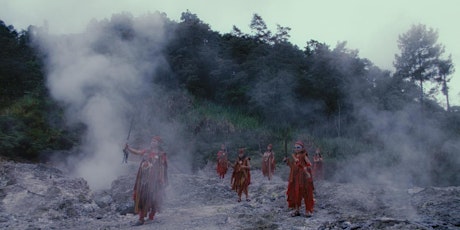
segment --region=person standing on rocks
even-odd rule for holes
[[[164,189],[168,183],[167,168],[167,160],[166,153],[161,149],[162,140],[160,136],[154,136],[151,140],[149,149],[144,149],[140,150],[131,148],[127,143],[124,148],[133,154],[143,156],[139,166],[134,187],[133,198],[135,203],[134,206],[134,212],[139,215],[139,221],[134,225],[144,225],[144,218],[148,215],[149,220],[153,220],[156,213],[160,210],[164,196]]]
[[[267,145],[267,149],[264,153],[262,157],[262,172],[265,177],[268,177],[268,180],[271,180],[272,177],[274,172],[275,166],[275,160],[274,153],[272,149],[272,144]]]
[[[221,179],[225,179],[224,178],[228,170],[228,164],[229,164],[227,155],[226,148],[225,144],[222,144],[220,149],[217,154],[217,165],[216,169],[217,173]]]
[[[314,192],[313,180],[311,170],[312,165],[308,157],[308,154],[304,147],[304,143],[300,140],[295,142],[294,147],[294,152],[292,155],[292,159],[286,158],[284,159],[290,168],[289,180],[287,190],[287,197],[288,207],[294,209],[294,212],[290,215],[293,217],[300,216],[300,208],[303,199],[305,205],[306,213],[305,212],[306,217],[311,217],[313,212],[314,204],[313,190]]]
[[[231,181],[232,190],[236,191],[238,195],[238,202],[241,202],[241,198],[243,193],[244,193],[246,197],[246,201],[250,201],[248,193],[248,187],[251,182],[250,169],[250,158],[245,154],[244,149],[245,148],[240,148],[238,152],[238,156],[233,166],[233,171]]]

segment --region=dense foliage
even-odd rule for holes
[[[448,95],[448,77],[454,70],[450,59],[442,59],[443,47],[436,43],[437,33],[422,26],[413,28],[399,39],[402,54],[396,56],[395,66],[397,70],[395,74],[377,67],[369,59],[359,58],[358,51],[346,49],[346,42],[339,43],[333,48],[319,41],[309,40],[302,49],[289,42],[289,28],[278,25],[276,33],[269,31],[262,18],[256,14],[250,24],[251,34],[245,34],[235,27],[231,33],[221,34],[214,31],[196,15],[188,11],[183,13],[179,23],[166,19],[165,30],[171,36],[163,51],[168,65],[159,66],[154,74],[158,75],[153,82],[167,89],[184,91],[189,102],[186,106],[170,115],[186,123],[188,134],[196,140],[206,140],[208,144],[196,147],[196,151],[205,153],[200,159],[204,161],[211,157],[220,142],[231,139],[238,144],[256,151],[267,143],[277,143],[278,152],[287,152],[287,144],[294,138],[302,138],[314,146],[321,147],[331,160],[338,159],[368,151],[381,152],[395,158],[399,157],[384,147],[388,140],[380,135],[381,130],[376,129],[377,120],[398,115],[418,117],[413,124],[406,124],[414,133],[410,136],[421,144],[420,149],[433,149],[432,159],[442,158],[448,162],[438,169],[440,174],[449,168],[458,166],[458,162],[448,161],[453,155],[456,148],[444,148],[445,144],[454,142],[460,135],[460,111],[455,107],[446,111],[429,91],[424,99],[423,82],[428,81],[441,87],[443,95]],[[67,127],[64,121],[62,108],[50,98],[46,91],[41,55],[29,41],[31,30],[17,33],[12,26],[7,26],[2,22],[0,27],[0,83],[1,92],[0,110],[1,139],[0,150],[2,155],[35,158],[48,150],[68,149],[78,142],[78,135],[84,128]],[[418,133],[425,122],[445,131],[442,137],[427,141],[431,137]],[[136,36],[129,33],[131,24],[116,20],[109,22],[112,29],[124,30],[118,36]],[[428,40],[422,48],[411,42],[424,33],[428,34]],[[454,175],[449,175],[450,181],[459,179]],[[419,56],[409,56],[418,50]],[[423,101],[423,113],[420,108]]]
[[[69,134],[69,130],[64,127],[59,107],[49,97],[45,85],[45,81],[42,64],[40,57],[36,52],[31,45],[30,37],[28,32],[24,31],[20,33],[16,32],[12,26],[6,26],[3,21],[0,21],[0,45],[2,48],[0,52],[0,83],[1,87],[0,110],[0,125],[1,129],[0,136],[0,154],[4,156],[20,159],[37,160],[40,154],[57,149],[70,149],[76,140],[75,136]]]

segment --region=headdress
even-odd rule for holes
[[[300,145],[300,146],[304,147],[304,143],[300,140],[299,140],[295,142],[296,145]]]

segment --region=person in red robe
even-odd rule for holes
[[[244,149],[245,148],[240,148],[239,151],[238,156],[234,164],[233,165],[233,171],[231,180],[231,184],[232,190],[236,191],[238,195],[238,202],[241,202],[241,198],[243,193],[244,193],[246,197],[246,201],[250,201],[248,193],[248,189],[250,182],[251,184],[250,165],[250,158],[245,154]]]
[[[322,157],[320,148],[316,148],[316,150],[313,161],[313,176],[315,180],[322,180],[323,178],[323,159]]]
[[[268,180],[271,180],[272,177],[275,169],[275,158],[274,153],[272,149],[272,144],[267,145],[267,149],[262,156],[262,172],[264,176],[268,178]]]
[[[228,164],[229,164],[227,155],[226,148],[225,144],[222,144],[220,149],[217,154],[217,165],[216,169],[217,173],[221,179],[225,179],[224,178],[228,170]]]
[[[308,154],[304,147],[304,143],[301,141],[296,141],[294,147],[294,152],[292,155],[292,159],[285,158],[286,164],[290,167],[290,171],[288,184],[287,191],[287,197],[288,207],[295,210],[290,216],[300,216],[300,209],[303,199],[305,206],[305,213],[306,217],[311,217],[313,212],[314,204],[313,190],[314,191],[312,174],[311,169],[312,165],[308,157]]]
[[[160,209],[165,195],[164,190],[168,183],[167,168],[167,159],[166,154],[162,149],[160,145],[162,141],[160,136],[154,136],[151,141],[150,148],[140,150],[132,148],[126,143],[125,149],[133,154],[143,156],[139,166],[134,187],[133,198],[135,203],[134,206],[134,212],[139,215],[139,221],[134,225],[144,225],[144,218],[148,215],[149,220],[153,220],[155,215]]]

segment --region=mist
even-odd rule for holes
[[[180,139],[180,124],[174,124],[165,120],[166,114],[156,106],[161,102],[157,99],[166,96],[164,91],[153,83],[157,66],[166,64],[162,55],[166,39],[164,28],[164,18],[159,14],[149,14],[135,18],[128,13],[114,14],[110,20],[91,21],[83,33],[63,35],[54,35],[41,31],[37,36],[41,48],[46,55],[46,64],[47,86],[52,97],[64,106],[66,119],[71,124],[83,124],[86,128],[81,144],[76,150],[78,157],[59,159],[71,172],[75,177],[83,177],[89,184],[92,189],[99,189],[108,188],[113,180],[125,172],[127,167],[122,164],[122,150],[126,142],[130,143],[132,147],[140,149],[148,147],[144,144],[154,135],[161,135],[167,144],[169,139]],[[131,129],[130,140],[127,139],[132,120],[133,124]]]
[[[368,102],[373,101],[357,96],[357,92],[362,92],[361,84],[354,82],[347,87],[347,92],[354,108],[354,115],[357,122],[355,126],[365,127],[364,136],[373,145],[362,149],[359,153],[350,154],[340,165],[333,174],[333,178],[337,180],[376,185],[374,184],[406,188],[416,187],[457,185],[460,181],[458,175],[460,163],[460,156],[454,154],[460,150],[460,142],[450,135],[450,131],[442,129],[442,113],[433,113],[422,107],[430,104],[421,105],[420,103],[408,102],[401,104],[400,108],[395,110],[382,110],[375,104]]]
[[[76,150],[79,156],[60,160],[65,162],[75,176],[85,178],[94,190],[109,187],[112,180],[125,173],[126,168],[121,164],[123,147],[126,141],[136,148],[145,148],[152,135],[161,135],[165,141],[166,152],[173,152],[181,156],[176,159],[181,164],[174,167],[189,170],[191,155],[198,143],[190,144],[185,141],[182,124],[171,119],[165,108],[165,98],[171,97],[174,102],[178,101],[170,90],[165,90],[155,82],[158,68],[167,69],[168,64],[163,55],[163,50],[172,36],[173,29],[166,30],[167,18],[160,13],[134,17],[127,13],[113,15],[110,20],[91,21],[83,33],[57,36],[42,32],[38,34],[41,47],[46,55],[47,85],[53,98],[64,106],[67,120],[70,124],[84,124],[86,129],[80,145]],[[332,179],[366,183],[397,184],[402,186],[429,185],[436,182],[432,172],[438,167],[434,159],[438,151],[451,153],[460,149],[459,141],[449,139],[433,118],[424,116],[415,102],[395,112],[383,111],[355,93],[363,91],[363,76],[358,77],[339,90],[346,91],[339,102],[353,105],[353,116],[358,122],[357,126],[366,127],[366,135],[372,139],[371,143],[379,145],[354,153],[346,152],[344,146],[339,146],[338,152],[347,157],[330,174]],[[250,103],[263,112],[267,120],[285,130],[301,130],[292,136],[293,140],[309,135],[318,136],[341,136],[340,130],[336,131],[335,122],[340,121],[340,115],[335,114],[324,116],[325,102],[319,98],[315,100],[301,100],[294,95],[296,90],[309,91],[313,85],[306,85],[302,88],[296,89],[295,75],[275,67],[274,71],[261,71],[249,93]],[[336,75],[355,76],[350,70],[354,60],[350,55],[342,55],[343,45],[332,52],[344,57],[335,67]],[[455,156],[451,165],[459,165],[460,160]],[[130,121],[134,120],[129,141]],[[349,136],[358,136],[363,133],[354,133]],[[310,127],[300,127],[307,123]],[[347,128],[354,128],[352,123]],[[350,145],[352,140],[345,140]],[[370,71],[369,75],[376,74]],[[364,76],[370,78],[377,76]]]
[[[300,139],[307,143],[311,141],[314,146],[308,151],[314,151],[315,146],[323,150],[328,178],[335,181],[410,188],[415,187],[459,185],[460,156],[456,154],[460,149],[460,141],[451,135],[452,130],[442,130],[446,117],[443,112],[428,100],[422,105],[416,100],[392,100],[392,93],[398,94],[397,90],[388,89],[388,85],[392,80],[390,74],[370,64],[369,71],[353,72],[358,52],[348,50],[344,47],[339,46],[333,51],[336,71],[330,74],[340,76],[343,83],[338,85],[336,89],[340,95],[338,109],[327,116],[325,112],[324,99],[298,101],[293,95],[295,82],[289,74],[284,73],[258,82],[250,93],[254,103],[270,119],[279,126],[296,127],[296,131],[292,135],[292,141]],[[419,87],[414,86],[414,92],[405,91],[406,98],[418,98]],[[300,90],[305,91],[313,89],[314,85],[304,84]],[[378,104],[383,101],[393,103],[390,109]],[[384,99],[377,96],[390,97]],[[310,159],[314,154],[310,152]],[[341,116],[340,109],[344,110]]]

